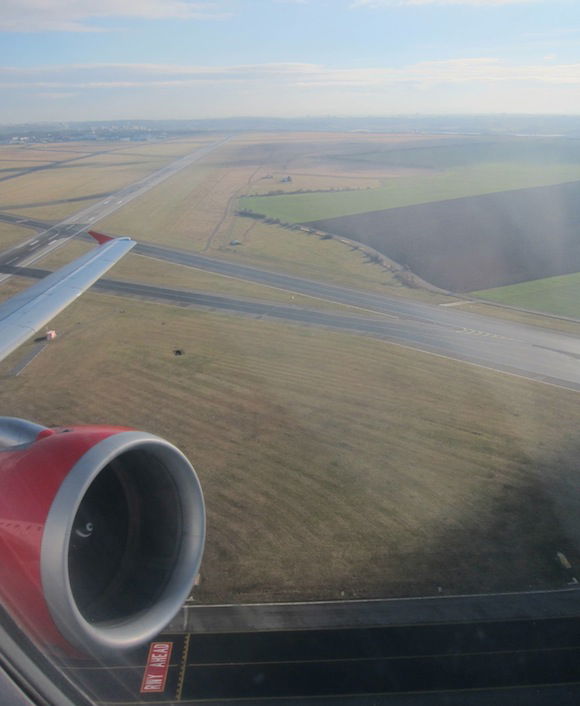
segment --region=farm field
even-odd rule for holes
[[[413,143],[384,145],[376,149],[369,150],[359,149],[346,153],[334,155],[332,159],[341,162],[376,164],[409,168],[443,169],[487,163],[508,163],[512,162],[531,165],[559,165],[580,163],[580,142],[555,137],[468,136],[450,135],[445,139],[426,136],[424,140]]]
[[[524,282],[519,284],[479,291],[472,292],[473,295],[508,305],[575,318],[580,318],[580,272]]]
[[[208,509],[208,541],[197,599],[211,602],[419,595],[510,590],[564,586],[565,580],[554,557],[561,550],[576,566],[580,558],[580,491],[577,468],[580,395],[357,336],[114,298],[88,293],[54,322],[61,335],[17,378],[4,378],[0,393],[3,413],[51,424],[101,422],[131,425],[165,435],[191,458],[202,480]],[[26,347],[1,364],[0,374],[11,368]],[[185,351],[179,358],[172,355],[175,347]]]
[[[314,222],[314,226],[328,232],[346,236],[369,245],[409,268],[425,280],[445,289],[457,292],[485,289],[580,270],[580,242],[577,235],[580,218],[580,181],[555,186],[534,188],[439,202]]]
[[[580,164],[544,165],[528,165],[513,163],[488,163],[435,171],[428,174],[398,175],[379,188],[357,189],[350,191],[267,196],[251,196],[240,198],[239,203],[240,209],[244,209],[289,223],[304,223],[426,203],[532,187],[564,183],[580,179]]]

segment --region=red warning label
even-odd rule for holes
[[[141,686],[140,693],[152,693],[164,691],[168,673],[173,644],[172,642],[153,642],[150,646],[147,662]]]

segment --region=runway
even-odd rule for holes
[[[326,327],[347,332],[372,336],[415,349],[503,372],[580,391],[580,341],[576,338],[533,327],[510,325],[509,330],[512,335],[508,336],[450,325],[446,322],[455,314],[439,307],[431,307],[433,321],[427,321],[424,317],[395,318],[391,316],[383,318],[336,314],[297,307],[277,305],[250,299],[225,297],[192,291],[103,278],[94,285],[95,289],[111,294],[143,298],[148,300],[234,312],[255,317],[266,317],[304,325]],[[49,274],[46,270],[0,266],[0,272],[30,276],[40,278]],[[440,311],[443,318],[442,323],[436,318]]]

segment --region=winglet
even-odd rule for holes
[[[99,244],[103,244],[112,240],[114,240],[114,238],[110,236],[103,234],[97,232],[93,230],[89,230],[88,232]]]

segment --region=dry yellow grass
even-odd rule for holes
[[[31,282],[23,278],[11,277],[9,278],[0,280],[0,302],[1,302],[11,297],[30,286]]]
[[[58,223],[74,213],[91,205],[101,200],[101,198],[84,198],[80,201],[59,203],[53,205],[37,206],[23,206],[19,205],[15,208],[6,209],[7,212],[31,218],[39,219],[44,221]]]
[[[183,448],[198,470],[205,490],[208,512],[208,538],[198,599],[212,601],[404,595],[459,591],[485,591],[561,585],[563,579],[554,560],[555,551],[564,551],[575,566],[578,561],[579,484],[577,470],[580,395],[393,346],[376,340],[301,327],[135,302],[88,294],[54,323],[61,336],[16,379],[4,379],[0,392],[2,412],[54,424],[78,422],[124,423],[160,433]],[[0,366],[0,372],[7,370],[25,349]],[[174,357],[173,348],[182,348],[184,356]]]
[[[14,172],[29,168],[48,164],[50,162],[46,160],[29,160],[15,161],[0,158],[0,168],[2,177],[7,176],[4,172],[10,171]]]
[[[135,181],[155,168],[150,162],[117,165],[108,163],[106,167],[84,166],[83,160],[78,162],[55,169],[35,172],[19,178],[0,183],[0,205],[9,204],[28,204],[88,195],[116,190]],[[78,204],[68,204],[70,211],[79,210]],[[43,207],[34,210],[42,218]]]
[[[232,188],[224,187],[225,174],[219,169],[209,166],[204,162],[195,164],[159,185],[101,222],[101,227],[112,232],[126,232],[130,230],[139,234],[140,239],[196,250],[204,250],[213,229],[222,217]]]
[[[82,154],[90,154],[96,150],[94,144],[90,147],[85,143],[76,143],[76,148],[57,144],[50,145],[40,145],[30,146],[0,145],[0,159],[7,160],[20,164],[23,169],[29,166],[35,166],[40,163],[46,163],[69,159]]]
[[[375,143],[392,144],[438,140],[443,141],[453,139],[453,136],[439,135],[402,134],[337,132],[318,132],[304,131],[302,132],[282,132],[278,133],[264,132],[249,133],[236,138],[241,144],[255,145],[288,143],[292,145],[301,142],[310,142],[320,144],[343,144],[347,142],[355,142],[362,145],[366,143]]]
[[[84,158],[51,169],[34,172],[0,183],[0,208],[16,209],[19,214],[52,220],[59,220],[95,202],[91,199],[85,201],[50,205],[34,205],[40,203],[87,196],[116,190],[134,182],[178,157],[192,151],[203,142],[199,140],[153,143],[132,143],[92,144],[89,148],[75,143],[75,149],[63,151],[38,149],[31,153],[24,148],[5,152],[7,158],[21,153],[24,168],[32,165],[25,161],[27,154],[44,154],[50,162],[80,156]],[[106,154],[97,154],[105,150],[112,150]]]
[[[120,146],[120,152],[129,155],[140,155],[164,158],[175,158],[184,155],[205,144],[219,139],[220,135],[210,134],[212,135],[200,135],[192,138],[174,139],[156,142],[131,143],[127,143],[125,147]]]
[[[8,223],[0,222],[0,251],[8,249],[22,242],[28,238],[33,237],[35,231]]]
[[[235,141],[212,153],[206,160],[185,170],[99,223],[99,227],[114,233],[132,232],[139,239],[202,252],[209,255],[301,276],[383,293],[403,294],[436,302],[432,294],[404,287],[385,269],[370,262],[362,252],[336,240],[322,240],[318,237],[236,216],[237,199],[253,182],[262,167],[251,159],[249,164],[240,164],[240,145]],[[231,246],[231,241],[239,240],[242,246]]]
[[[129,154],[157,155],[162,154],[172,157],[185,154],[196,146],[215,138],[207,136],[202,136],[198,138],[170,140],[151,142],[122,142],[118,141],[104,142],[81,142],[51,143],[40,145],[0,145],[0,160],[10,160],[23,166],[33,166],[38,163],[45,163],[70,159],[84,155],[88,156],[103,152],[119,152]]]

